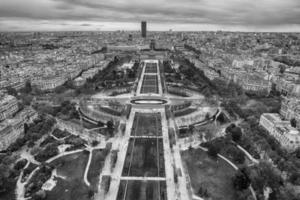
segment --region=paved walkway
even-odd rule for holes
[[[257,164],[259,163],[259,160],[255,159],[251,154],[242,147],[239,145],[236,146],[239,148],[242,152],[243,150],[243,152],[247,157],[249,159],[254,163]]]
[[[162,109],[161,113],[162,115],[161,120],[162,118],[162,125],[163,143],[164,151],[165,169],[167,181],[166,179],[167,191],[168,200],[169,199],[178,199],[178,196],[176,192],[176,187],[174,179],[174,167],[173,156],[170,148],[170,144],[168,130],[168,126],[166,118],[165,109]]]
[[[182,176],[178,176],[178,189],[179,195],[177,199],[183,199],[181,200],[188,199],[192,199],[191,192],[189,192],[188,184],[189,180],[188,181],[187,176],[185,173],[185,169],[184,169],[182,161],[180,152],[181,150],[181,144],[180,144],[176,134],[175,133],[176,143],[177,144],[173,145],[173,152],[174,157],[175,167],[181,172]],[[169,120],[169,127],[174,129],[175,132],[175,123],[173,119]]]
[[[25,200],[25,186],[27,182],[22,182],[22,178],[24,173],[24,170],[22,170],[19,176],[17,181],[15,193],[16,193],[16,199],[19,200]],[[28,161],[24,168],[25,169],[29,166],[30,162]]]
[[[177,187],[174,181],[174,163],[179,162],[180,158],[179,149],[177,155],[176,162],[174,162],[174,157],[169,144],[168,126],[166,118],[164,106],[158,105],[156,106],[146,107],[140,106],[132,108],[129,118],[125,123],[126,125],[125,135],[123,136],[117,137],[113,143],[113,148],[119,151],[115,169],[111,172],[108,167],[109,159],[105,161],[104,171],[103,169],[102,175],[110,175],[112,179],[109,190],[105,195],[101,189],[101,185],[99,191],[95,198],[97,200],[104,199],[115,200],[119,189],[120,181],[123,180],[138,180],[142,181],[149,180],[166,181],[166,190],[168,198],[173,200],[179,199],[188,200],[186,193],[184,188],[186,188],[183,182],[180,185],[181,188],[177,189]],[[164,156],[165,173],[165,177],[142,177],[122,176],[122,172],[125,161],[127,151],[128,143],[130,138],[162,138],[163,142]],[[162,128],[162,136],[131,136],[132,127],[134,118],[136,112],[145,113],[160,113],[161,117],[161,121],[160,121]],[[138,83],[137,91],[137,95],[140,96],[141,87],[142,87],[143,78],[145,74],[145,64],[142,71],[141,78]],[[159,94],[157,95],[162,95],[162,88],[158,65],[157,64],[158,73],[155,74],[158,76]],[[178,194],[177,190],[183,190],[182,194],[183,193],[182,197]],[[146,96],[151,97],[151,95],[147,94]]]
[[[87,176],[88,178],[88,174],[92,158],[93,150],[90,148],[85,149],[89,151],[89,156],[87,164],[85,169],[84,176],[84,181],[87,186],[90,186],[90,181],[89,183]]]
[[[114,142],[112,144],[112,150],[118,150],[118,157],[116,162],[115,167],[111,172],[110,167],[110,155],[105,162],[105,164],[102,172],[100,176],[100,182],[98,192],[95,196],[95,200],[105,200],[103,199],[112,200],[116,200],[118,191],[119,189],[123,167],[125,160],[128,144],[129,139],[130,137],[132,126],[135,113],[135,109],[133,108],[130,114],[129,118],[126,122],[126,127],[124,137],[119,131],[119,134],[114,138]],[[104,176],[107,175],[111,176],[111,181],[109,191],[105,194],[100,185],[102,180],[103,175]]]
[[[143,177],[127,176],[123,176],[122,175],[121,180],[132,180],[147,181],[164,181],[167,179],[164,177]]]

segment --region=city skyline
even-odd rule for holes
[[[149,24],[149,31],[167,31],[171,29],[175,31],[214,31],[221,30],[225,31],[268,32],[300,32],[300,23],[298,19],[300,18],[300,3],[296,0],[281,1],[275,0],[251,1],[230,0],[225,2],[218,0],[213,2],[206,0],[197,1],[193,0],[189,0],[184,2],[178,0],[170,2],[169,0],[160,1],[156,0],[150,2],[133,0],[125,1],[115,0],[107,2],[103,1],[79,0],[46,0],[42,1],[34,0],[27,0],[26,2],[19,0],[14,0],[8,1],[0,0],[0,31],[104,31],[126,30],[131,31],[140,30],[139,21],[147,21]]]
[[[229,0],[226,6],[217,0],[209,7],[207,0],[189,0],[185,3],[167,0],[161,1],[161,5],[155,0],[149,3],[132,1],[130,6],[120,0],[102,3],[85,0],[27,0],[25,5],[19,0],[11,0],[0,5],[0,30],[0,35],[0,200],[196,200],[300,200],[300,33],[287,32],[298,28],[297,22],[291,18],[298,15],[291,11],[289,18],[284,10],[292,6],[292,0],[285,4],[269,5],[272,0],[262,0],[265,12],[247,4],[243,9],[237,0]],[[60,5],[61,13],[53,12],[53,5]],[[279,5],[282,12],[280,17],[274,14]],[[240,15],[250,16],[250,12],[253,19],[245,19]],[[97,18],[92,11],[100,13]],[[7,27],[16,31],[9,33]],[[262,30],[275,32],[252,32]],[[82,12],[83,7],[91,8]],[[194,21],[187,16],[195,16]],[[294,4],[294,11],[299,8]],[[126,17],[126,12],[133,14]]]

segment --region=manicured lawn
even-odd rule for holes
[[[165,175],[164,163],[163,150],[163,143],[162,139],[143,139],[145,138],[134,139],[130,138],[129,144],[126,155],[125,162],[122,174],[124,176],[135,176],[158,177],[164,177]]]
[[[157,75],[144,75],[144,77],[142,85],[141,92],[142,94],[149,93],[158,93],[158,84]]]
[[[57,178],[57,184],[52,191],[48,191],[47,194],[46,200],[89,200],[91,199],[89,196],[89,190],[87,186],[85,185],[81,179],[74,179],[72,182],[64,180],[60,178]]]
[[[137,113],[135,114],[134,123],[134,127],[136,127],[136,130],[133,130],[131,134],[131,135],[148,136],[159,136],[162,134],[161,123],[161,117],[160,113]]]
[[[1,192],[0,195],[0,200],[12,200],[16,198],[15,191],[17,180],[17,176],[16,179],[12,179],[4,184],[6,184],[6,190],[5,192]]]
[[[68,180],[70,180],[78,178],[83,178],[85,169],[88,159],[89,153],[84,151],[83,152],[72,154],[62,157],[55,161],[53,162],[58,164],[57,172],[59,176],[63,176],[67,177]]]
[[[135,181],[130,180],[128,183],[125,200],[167,200],[166,184],[165,181]],[[122,180],[120,184],[119,190],[118,193],[117,200],[124,200],[125,192],[125,190],[127,182],[126,180]]]
[[[200,187],[207,189],[208,193],[213,200],[234,200],[235,192],[231,180],[235,173],[235,171],[229,164],[224,161],[220,159],[216,161],[207,156],[207,153],[200,149],[193,149],[182,152],[182,158],[186,166],[191,180],[191,184],[196,195]]]
[[[61,178],[57,178],[57,184],[52,191],[47,191],[47,196],[46,200],[89,200],[89,193],[90,189],[86,186],[83,179],[84,175],[85,168],[87,163],[89,154],[86,152],[81,152],[79,153],[73,154],[62,157],[59,159],[51,163],[57,166],[57,172],[58,176],[64,177],[65,179]]]
[[[99,183],[99,176],[102,170],[105,160],[106,156],[107,156],[104,150],[93,150],[92,154],[92,158],[90,166],[88,173],[88,179],[91,185],[95,192],[97,190]]]
[[[155,63],[148,63],[146,64],[145,73],[157,73],[157,64]]]

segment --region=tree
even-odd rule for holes
[[[300,173],[298,172],[293,172],[290,177],[290,182],[295,185],[300,185]]]
[[[109,120],[109,122],[108,120],[106,124],[108,132],[110,135],[111,137],[113,134],[114,128],[114,124],[112,120]]]
[[[9,86],[9,87],[6,88],[6,90],[8,94],[16,97],[17,95],[18,97],[18,91],[17,93],[16,89],[13,88]]]
[[[35,144],[36,143],[32,140],[30,140],[27,145],[28,147],[32,148]]]
[[[207,189],[202,186],[200,186],[197,193],[200,197],[207,198],[209,197],[209,194]]]
[[[23,159],[19,161],[14,165],[14,169],[16,170],[20,170],[24,168],[27,163],[27,160],[25,159]]]
[[[295,152],[296,156],[296,157],[300,159],[300,147],[298,147]]]
[[[276,197],[277,199],[282,200],[299,200],[299,193],[298,191],[293,189],[293,188],[287,186],[285,187],[281,187],[279,191],[277,192]],[[270,196],[269,199],[271,199]]]
[[[6,186],[7,187],[6,183],[6,179],[0,172],[0,194],[5,192],[7,190]]]
[[[56,87],[54,90],[55,93],[59,94],[63,93],[66,89],[67,88],[63,85]]]
[[[27,123],[24,123],[24,134],[26,134],[29,129],[29,127]]]
[[[112,120],[108,120],[110,121],[107,121],[106,125],[108,129],[112,129],[114,126],[114,124]]]
[[[97,126],[99,127],[103,127],[104,124],[102,123],[104,122],[98,121]]]
[[[48,159],[52,157],[57,155],[59,152],[57,146],[57,144],[52,143],[54,144],[49,144],[44,150],[38,153],[35,157],[36,160],[40,162],[46,161]]]
[[[244,163],[245,159],[244,153],[239,149],[236,146],[232,145],[227,149],[227,153],[231,158],[232,156],[232,158],[235,163],[242,164]]]
[[[251,190],[245,190],[243,191],[235,191],[235,200],[254,200],[254,199],[250,191]]]
[[[267,137],[267,141],[269,144],[272,150],[275,151],[279,148],[280,148],[280,144],[279,143],[273,136],[269,135]]]
[[[241,128],[237,127],[236,127],[232,129],[231,132],[231,136],[233,141],[235,142],[239,142],[241,140],[242,134]]]
[[[243,152],[239,151],[237,151],[235,155],[234,153],[234,158],[233,156],[234,161],[238,163],[239,164],[243,164],[245,161],[245,156]]]
[[[128,78],[132,78],[131,79],[135,78],[135,76],[136,76],[134,71],[129,69],[127,70],[128,72]]]
[[[279,67],[280,69],[279,71],[282,75],[284,73],[286,69],[285,66],[280,64]]]
[[[33,96],[31,95],[24,95],[20,98],[22,98],[23,104],[28,106],[31,105],[32,99],[33,101]]]
[[[193,134],[195,127],[194,125],[189,125],[189,131],[192,135]]]
[[[22,91],[25,93],[27,93],[27,94],[31,92],[32,90],[31,82],[30,81],[26,81],[25,86]]]
[[[210,114],[208,113],[206,113],[205,118],[205,120],[209,120],[210,118]]]
[[[73,81],[69,80],[65,83],[65,85],[66,87],[72,89],[76,88],[75,87],[73,83]]]
[[[233,181],[233,185],[236,190],[240,191],[244,190],[248,188],[251,182],[251,181],[248,175],[242,170],[238,170],[233,178],[232,183]]]
[[[219,151],[220,153],[220,149],[216,146],[212,144],[208,147],[208,152],[207,152],[209,156],[216,159],[218,156]]]
[[[221,124],[225,122],[226,121],[225,117],[223,113],[220,113],[218,117],[217,118],[217,119]]]
[[[291,126],[295,128],[297,127],[297,122],[295,118],[292,118],[290,121]]]
[[[94,198],[94,193],[96,193],[92,190],[90,188],[88,192],[88,196],[91,200],[92,198],[93,196]]]
[[[96,140],[93,140],[92,143],[93,148],[94,147],[98,145],[100,143]]]
[[[251,179],[253,182],[253,187],[259,189],[259,188],[263,188],[265,186],[269,186],[273,191],[277,190],[282,186],[283,182],[280,171],[276,168],[273,167],[272,164],[271,164],[267,162],[261,162],[252,170],[251,175]]]
[[[229,132],[233,131],[231,130],[237,126],[233,123],[231,124],[227,127],[225,131],[227,133],[231,133]]]
[[[226,129],[225,131],[226,133],[231,135],[232,140],[235,142],[239,142],[241,139],[242,135],[242,131],[240,127],[238,127],[234,124],[230,124]]]
[[[35,200],[42,200],[46,198],[46,192],[44,190],[40,190],[38,191],[33,195],[32,199]]]

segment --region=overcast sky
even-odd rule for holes
[[[147,20],[149,30],[167,30],[172,29],[176,31],[211,30],[248,31],[296,31],[300,32],[300,0],[0,0],[0,31],[53,31],[76,30],[140,30],[140,20]]]

